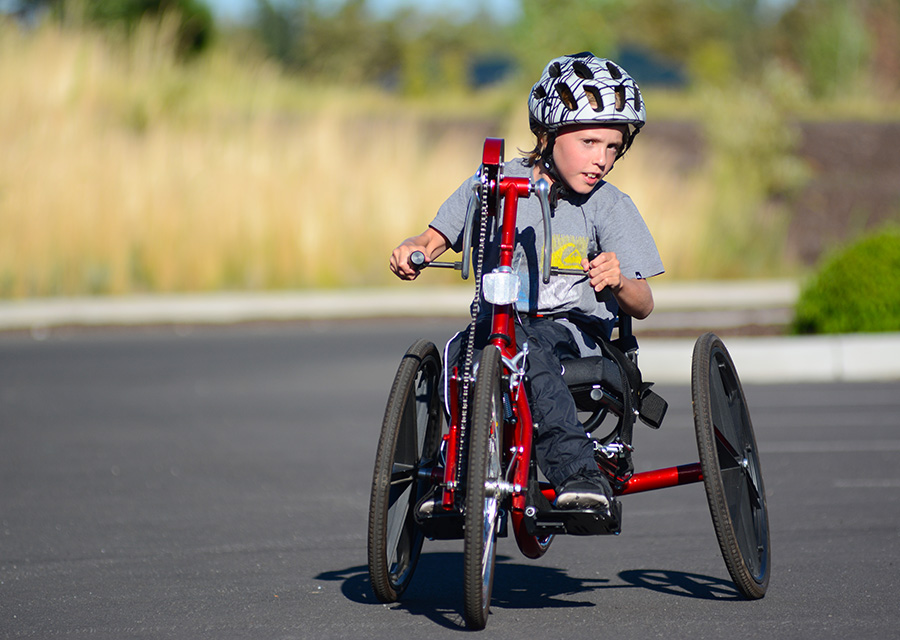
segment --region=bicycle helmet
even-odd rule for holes
[[[531,128],[537,135],[543,131],[553,134],[563,127],[576,124],[622,124],[628,126],[628,134],[620,156],[627,150],[634,138],[646,121],[646,112],[642,96],[636,82],[624,69],[610,60],[596,57],[590,52],[561,56],[550,61],[544,69],[540,79],[533,87],[528,100]]]

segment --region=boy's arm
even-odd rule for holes
[[[598,254],[592,261],[582,260],[582,266],[590,277],[591,286],[598,292],[608,287],[615,297],[621,310],[637,319],[644,319],[651,313],[654,307],[652,292],[648,283],[645,279],[633,279],[622,275],[616,254],[611,252]]]
[[[442,234],[432,227],[428,227],[423,233],[405,240],[393,250],[390,260],[390,270],[403,280],[414,280],[420,273],[409,265],[409,256],[416,251],[421,251],[426,256],[426,262],[431,262],[447,250],[450,246],[449,240]]]

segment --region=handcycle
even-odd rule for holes
[[[429,263],[428,267],[457,268],[466,279],[475,264],[475,300],[472,306],[472,333],[482,301],[491,306],[491,336],[477,358],[469,340],[461,363],[444,371],[441,354],[432,342],[419,339],[404,355],[390,391],[377,450],[368,519],[368,571],[373,591],[380,602],[397,602],[411,581],[425,539],[463,539],[463,615],[468,627],[480,630],[487,625],[494,576],[497,539],[512,533],[522,554],[531,559],[542,557],[558,534],[583,535],[618,534],[621,530],[621,501],[615,500],[612,510],[554,508],[555,491],[538,473],[532,440],[535,428],[529,404],[526,365],[529,343],[516,344],[517,277],[512,268],[518,200],[536,195],[541,202],[545,238],[552,238],[547,182],[503,176],[503,139],[487,138],[469,202],[460,263]],[[722,340],[710,332],[695,341],[691,366],[691,394],[699,462],[635,473],[632,461],[632,432],[637,420],[659,429],[668,405],[641,378],[630,316],[619,314],[616,339],[601,343],[603,355],[565,361],[564,379],[576,402],[585,431],[592,437],[598,468],[606,474],[617,497],[668,487],[703,482],[719,547],[737,591],[750,600],[765,596],[770,576],[770,544],[765,491],[753,428],[738,373]],[[500,239],[499,267],[483,275],[484,240],[492,223]],[[544,243],[541,276],[547,283],[551,275],[569,273],[551,266],[551,242]],[[602,358],[615,362],[619,375],[603,375]],[[606,435],[594,436],[608,417],[616,423]],[[420,252],[409,259],[425,267],[425,257]]]

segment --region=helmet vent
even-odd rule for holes
[[[593,86],[585,86],[584,88],[588,102],[594,111],[599,112],[603,110],[604,106],[601,94],[597,87]]]
[[[547,97],[547,93],[545,89],[542,85],[536,85],[532,93],[532,94],[535,99],[541,100]]]
[[[614,90],[615,98],[615,107],[617,111],[623,111],[626,105],[626,94],[624,85],[620,85],[616,86]]]
[[[561,76],[561,65],[557,62],[553,62],[549,67],[547,73],[552,78],[557,78]]]
[[[578,60],[573,62],[572,68],[576,76],[583,79],[590,80],[594,80],[594,75],[590,68],[584,63]]]
[[[622,78],[622,70],[610,61],[606,61],[606,66],[610,74],[613,79],[618,80]]]
[[[642,108],[642,97],[639,90],[636,85],[634,88],[634,100],[635,110],[639,112]]]
[[[577,110],[577,101],[568,85],[562,82],[555,84],[556,91],[560,98],[567,108],[571,111]]]

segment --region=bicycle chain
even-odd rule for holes
[[[467,467],[467,454],[468,448],[466,439],[471,383],[474,382],[473,375],[474,344],[477,321],[480,309],[484,252],[487,233],[490,186],[486,170],[483,166],[479,178],[481,183],[479,187],[481,203],[477,257],[475,263],[475,293],[473,302],[470,309],[471,320],[469,326],[463,365],[458,450],[455,482],[459,487],[464,471]],[[499,189],[499,170],[494,188]]]

